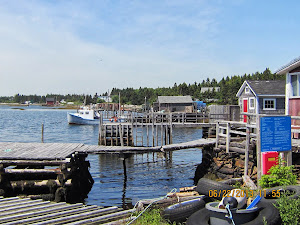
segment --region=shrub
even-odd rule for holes
[[[295,199],[289,198],[288,192],[281,195],[281,197],[275,202],[277,203],[273,205],[278,209],[282,222],[282,224],[287,225],[295,224],[295,225],[300,223],[300,199]]]
[[[278,164],[274,166],[269,169],[269,174],[265,175],[263,175],[261,179],[258,181],[260,186],[263,188],[267,188],[279,186],[294,185],[297,183],[297,177],[293,172],[293,166],[282,166],[283,163],[285,163],[279,156],[278,160]]]

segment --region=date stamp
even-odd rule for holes
[[[267,195],[266,190],[260,190],[256,191],[252,190],[232,189],[234,190],[209,190],[209,197],[215,198],[232,197],[241,197],[252,198],[258,195],[261,197],[266,197]],[[270,195],[274,198],[280,198],[280,191],[278,190],[272,190],[272,192],[270,193],[268,193]]]

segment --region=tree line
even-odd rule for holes
[[[188,84],[184,83],[180,84],[175,83],[172,87],[145,88],[140,87],[139,89],[130,88],[120,89],[116,87],[112,89],[111,93],[103,93],[102,96],[106,96],[109,94],[112,98],[112,102],[119,103],[119,92],[121,97],[121,104],[127,104],[140,105],[145,103],[150,104],[156,101],[158,96],[183,96],[188,95],[192,96],[193,100],[198,100],[206,102],[215,102],[219,104],[237,104],[236,94],[244,81],[247,80],[272,80],[285,79],[285,75],[277,75],[272,73],[268,67],[262,73],[258,72],[251,74],[238,75],[223,77],[219,82],[214,78],[208,78],[200,83],[195,82],[192,84]],[[53,98],[57,101],[65,100],[67,102],[74,102],[77,104],[82,104],[85,100],[87,104],[94,103],[100,103],[104,100],[98,99],[99,95],[96,92],[94,95],[74,94],[63,95],[59,94],[48,94],[44,96],[32,95],[23,95],[19,94],[9,97],[0,97],[0,102],[5,103],[22,103],[29,101],[32,103],[39,103],[41,104],[46,102],[46,98]],[[211,90],[204,92],[200,90],[204,87],[211,87]]]

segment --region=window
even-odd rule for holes
[[[292,91],[292,93],[293,91],[292,96],[298,96],[298,90],[297,92],[298,86],[298,76],[296,75],[291,75],[291,79]]]
[[[250,93],[249,87],[245,87],[245,93]]]
[[[255,98],[249,98],[249,109],[254,109],[255,107]]]
[[[276,108],[276,99],[264,99],[263,101],[264,105],[263,103],[263,109],[266,110],[275,110]]]

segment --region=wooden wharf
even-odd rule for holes
[[[63,224],[75,225],[84,224],[123,224],[130,220],[131,215],[134,211],[134,209],[126,210],[113,206],[114,207],[102,207],[94,205],[87,206],[81,203],[70,204],[63,202],[58,203],[40,200],[33,200],[29,198],[24,198],[14,197],[6,198],[0,197],[0,224],[13,225],[18,224],[56,224],[54,225]]]
[[[153,113],[134,114],[130,114],[125,117],[126,122],[118,123],[103,123],[102,118],[100,118],[99,125],[99,131],[98,144],[108,146],[145,146],[150,147],[162,145],[172,144],[173,128],[176,127],[191,127],[208,128],[216,125],[215,124],[207,123],[208,119],[206,115],[202,113],[163,113],[151,112]]]
[[[200,139],[198,140],[176,144],[151,147],[111,146],[88,145],[75,143],[26,143],[0,142],[0,195],[5,197],[20,196],[26,196],[35,199],[41,199],[59,202],[64,201],[70,203],[82,202],[87,196],[93,185],[94,181],[89,171],[90,164],[86,160],[87,154],[119,154],[123,161],[125,175],[126,171],[125,159],[127,154],[158,152],[164,152],[189,148],[212,146],[216,143],[214,139]]]

